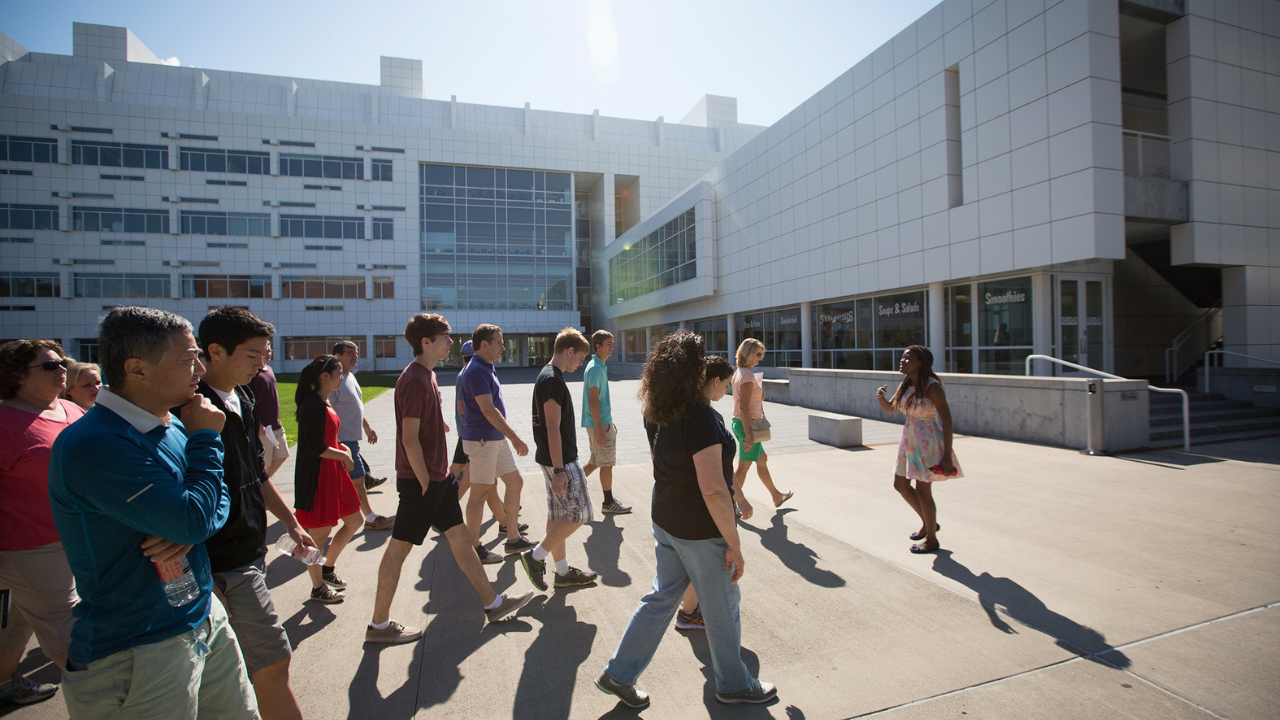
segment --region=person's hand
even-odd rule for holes
[[[748,422],[744,424],[744,436],[746,444],[746,448],[743,452],[749,452],[754,445],[753,433]]]
[[[376,444],[378,441],[378,437],[376,432],[370,427],[366,427],[366,435],[367,439],[370,444]]]
[[[141,545],[144,555],[153,561],[162,563],[177,560],[185,556],[191,549],[193,545],[179,545],[149,534]]]
[[[956,471],[955,468],[951,453],[949,452],[944,454],[944,456],[939,464],[944,475],[949,476],[954,475]]]
[[[594,433],[597,445],[600,447],[604,447],[607,442],[607,434],[604,428],[597,425],[594,429]]]
[[[881,400],[885,400],[887,391],[887,385],[883,385],[875,391],[876,397]]]
[[[196,393],[189,403],[183,407],[180,418],[189,434],[201,430],[212,430],[217,433],[221,432],[225,422],[225,414],[212,405],[210,401],[201,394]]]
[[[551,487],[553,492],[556,497],[563,497],[567,487],[567,474],[563,472],[553,474],[554,479],[552,480]]]
[[[442,421],[443,429],[444,427],[444,432],[447,433],[451,432],[451,428],[447,424]]]
[[[738,499],[737,504],[738,509],[741,514],[741,519],[746,520],[750,519],[754,513],[753,505],[743,496]]]
[[[313,539],[298,523],[294,523],[292,527],[287,528],[287,532],[290,537],[296,544],[299,548],[295,552],[300,555],[304,554],[311,548],[318,547]]]
[[[336,448],[342,455],[341,461],[346,471],[349,472],[354,469],[354,459],[349,449],[344,446],[340,450]]]
[[[528,446],[523,441],[516,437],[512,442],[517,455],[524,458],[528,453]]]
[[[725,558],[726,562],[725,569],[727,571],[732,570],[731,583],[735,583],[744,575],[744,559],[740,548],[731,548],[726,549]]]

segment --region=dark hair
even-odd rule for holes
[[[473,346],[473,351],[479,352],[481,342],[492,342],[495,335],[501,332],[501,328],[495,325],[489,324],[479,324],[473,332],[471,339]]]
[[[404,335],[411,347],[415,358],[422,353],[422,340],[437,337],[442,334],[448,334],[450,330],[449,324],[441,315],[435,314],[419,313],[412,316],[405,326]]]
[[[101,321],[99,339],[99,357],[105,381],[114,391],[124,387],[126,377],[125,364],[129,358],[138,358],[154,365],[162,362],[164,355],[175,346],[174,335],[180,333],[192,333],[192,324],[183,317],[158,309],[134,306],[113,308]]]
[[[28,340],[20,339],[0,345],[0,400],[7,400],[16,396],[21,382],[29,372],[28,367],[39,351],[50,350],[60,357],[65,357],[65,353],[56,341],[45,339]]]
[[[592,352],[598,354],[598,348],[607,341],[614,338],[613,334],[606,330],[601,329],[593,332],[590,343]]]
[[[705,400],[702,390],[705,367],[703,338],[691,332],[682,329],[659,340],[648,356],[641,377],[641,385],[638,395],[641,402],[644,418],[655,425],[669,425],[679,420],[689,410]]]
[[[271,338],[275,333],[273,325],[259,318],[246,308],[233,306],[212,307],[199,325],[198,336],[200,347],[205,357],[209,357],[210,345],[217,344],[230,356],[240,344],[261,337]]]
[[[333,355],[344,355],[348,350],[353,349],[359,350],[359,346],[355,342],[348,340],[340,340],[333,345],[332,352]]]
[[[553,352],[557,353],[575,348],[579,353],[583,355],[587,354],[589,348],[586,338],[576,328],[566,327],[557,334],[553,347]]]
[[[928,388],[929,378],[939,379],[932,369],[933,359],[932,352],[922,345],[911,345],[903,351],[913,353],[919,362],[920,367],[915,376],[907,375],[897,388],[890,402],[896,411],[901,409],[902,404],[906,402],[905,391],[909,388],[913,388],[912,399],[916,402],[924,398],[923,391]]]
[[[705,370],[704,385],[716,379],[729,379],[734,373],[734,369],[731,363],[724,357],[717,355],[708,355],[705,359]]]
[[[316,358],[300,372],[295,391],[295,406],[301,406],[303,399],[311,395],[318,394],[320,386],[319,381],[320,375],[327,373],[332,373],[334,369],[341,369],[341,365],[334,355],[324,355]]]

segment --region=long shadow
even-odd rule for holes
[[[1002,608],[1009,617],[1018,622],[1053,638],[1058,646],[1091,661],[1127,669],[1132,663],[1122,652],[1111,647],[1101,633],[1049,609],[1038,597],[1010,578],[992,576],[985,572],[977,575],[954,559],[950,550],[939,550],[933,564],[934,571],[960,583],[976,592],[980,603],[994,627],[1008,634],[1018,633],[1017,629],[1008,623],[998,610]],[[1106,653],[1105,661],[1097,658]]]
[[[587,567],[599,574],[599,582],[604,585],[614,587],[625,587],[632,584],[631,576],[619,567],[620,549],[623,539],[623,528],[617,525],[613,515],[605,515],[601,521],[588,525],[590,533],[583,545],[588,559]]]
[[[412,649],[413,657],[407,671],[407,680],[384,698],[378,688],[381,652],[401,652],[405,648],[383,645],[365,645],[361,661],[354,676],[348,686],[349,709],[348,720],[361,720],[368,718],[408,717],[413,715],[421,670],[423,649],[420,643]]]
[[[527,649],[515,698],[513,714],[514,720],[551,720],[568,718],[579,667],[590,655],[597,632],[595,625],[578,620],[576,609],[564,602],[570,593],[558,591],[544,599],[540,597],[526,607],[526,613],[542,622],[537,636]]]
[[[804,544],[791,541],[788,537],[788,529],[785,523],[786,515],[796,511],[795,507],[776,511],[773,515],[770,528],[758,528],[745,522],[738,522],[738,527],[759,535],[762,546],[777,556],[787,568],[792,570],[809,582],[820,587],[833,588],[845,586],[846,582],[842,577],[831,571],[817,567],[818,554]]]
[[[283,621],[282,625],[286,631],[291,645],[295,649],[305,640],[316,634],[332,623],[336,618],[334,612],[324,605],[310,604],[297,611],[294,615]]]
[[[714,671],[706,632],[691,631],[682,633],[696,657],[702,665],[701,671],[704,676],[704,702],[711,718],[772,718],[772,714],[766,708],[776,704],[781,700],[774,700],[764,705],[744,705],[730,706],[719,703],[715,698],[716,689]],[[752,677],[759,679],[760,673],[760,665],[758,655],[744,645],[741,649],[741,658]],[[797,717],[804,718],[803,711]]]

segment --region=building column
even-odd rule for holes
[[[812,321],[812,306],[811,302],[802,302],[800,308],[801,340],[801,352],[802,368],[813,368],[813,344]]]
[[[1053,309],[1054,305],[1052,276],[1047,273],[1037,273],[1032,276],[1033,322],[1033,354],[1053,355],[1054,329]],[[1033,375],[1055,375],[1060,366],[1043,361],[1034,361],[1032,365]],[[975,295],[974,307],[977,306]]]
[[[727,323],[727,350],[730,361],[736,364],[735,356],[738,342],[736,336],[736,313],[729,313],[726,315]]]
[[[646,357],[652,349],[652,332],[650,326],[645,326],[645,351]]]
[[[946,334],[945,321],[945,299],[944,286],[942,282],[929,283],[928,290],[928,347],[934,358],[934,368],[935,372],[946,368],[945,343]]]

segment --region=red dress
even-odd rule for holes
[[[311,511],[296,510],[295,514],[301,526],[305,529],[335,526],[344,517],[360,510],[359,497],[353,483],[340,460],[322,458],[317,488]],[[326,407],[326,417],[324,431],[324,442],[327,447],[333,448],[340,447],[338,440],[339,420],[332,408]]]

